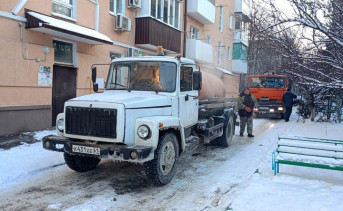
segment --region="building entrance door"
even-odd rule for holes
[[[52,98],[52,126],[56,126],[56,118],[59,113],[63,113],[64,105],[65,102],[70,99],[76,97],[76,69],[71,67],[53,65],[53,77]]]

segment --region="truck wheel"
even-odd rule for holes
[[[233,137],[234,128],[233,117],[232,119],[231,115],[227,121],[225,121],[223,129],[223,134],[222,136],[217,138],[214,143],[219,146],[223,147],[227,147],[231,145]]]
[[[164,134],[159,138],[159,143],[155,151],[154,155],[154,159],[145,163],[146,174],[149,180],[150,180],[154,183],[159,186],[165,185],[171,181],[176,171],[176,162],[179,156],[179,147],[176,135],[172,132],[168,132]]]
[[[75,171],[80,172],[84,172],[89,171],[93,169],[98,165],[101,160],[101,158],[96,157],[92,157],[77,155],[75,155],[64,152],[64,159],[69,168]]]

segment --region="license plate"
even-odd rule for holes
[[[269,110],[269,107],[259,107],[259,110]]]
[[[73,145],[72,148],[72,152],[82,153],[85,154],[100,155],[100,148],[92,147],[83,146],[77,145]]]

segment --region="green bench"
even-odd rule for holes
[[[304,137],[279,137],[276,150],[272,153],[272,170],[274,170],[274,176],[279,172],[279,164],[283,164],[301,166],[309,167],[326,169],[337,170],[343,171],[343,140],[338,140],[324,139]]]

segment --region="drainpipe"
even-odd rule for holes
[[[186,57],[186,45],[187,29],[187,1],[189,0],[184,0],[184,31],[183,29],[184,33],[183,48],[183,57]]]
[[[96,2],[95,17],[95,31],[98,31],[99,29],[99,4],[97,0]]]

